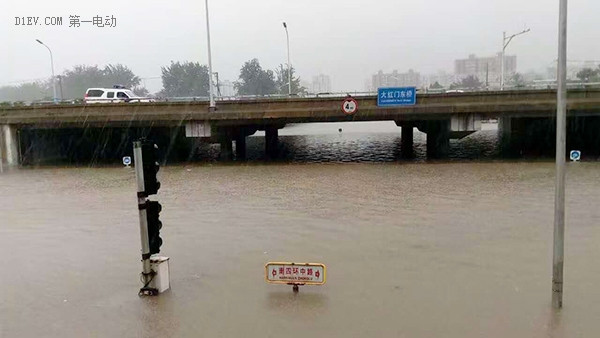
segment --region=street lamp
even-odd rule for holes
[[[530,29],[526,29],[521,32],[512,35],[508,37],[506,36],[506,32],[503,32],[503,46],[502,50],[501,71],[501,90],[505,89],[504,88],[505,66],[505,51],[507,47],[514,37],[524,34],[530,31]]]
[[[40,44],[44,46],[48,49],[50,53],[51,63],[52,77],[53,95],[53,100],[56,105],[57,102],[57,96],[55,82],[54,68],[53,61],[53,56],[52,52],[48,46],[38,39],[35,40]]]
[[[288,93],[291,97],[291,67],[290,56],[289,39],[289,35],[287,27],[286,22],[283,22],[283,26],[286,32],[287,42],[287,47],[288,67]]]
[[[208,57],[209,79],[209,111],[214,111],[215,109],[214,90],[212,78],[213,74],[212,70],[211,49],[210,39],[209,16],[208,4],[208,0],[205,0],[206,14],[207,37],[208,51]]]
[[[566,144],[566,123],[567,101],[567,89],[566,85],[567,79],[567,13],[568,5],[567,0],[560,0],[559,19],[559,38],[557,84],[558,82],[557,95],[556,140],[556,157],[555,198],[554,221],[552,296],[552,303],[554,308],[561,308],[563,301],[563,277],[564,255],[565,208],[565,166]]]

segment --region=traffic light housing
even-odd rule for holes
[[[162,209],[162,207],[160,203],[156,201],[146,201],[146,215],[147,221],[148,235],[150,254],[155,254],[160,252],[160,247],[162,244],[162,240],[160,236],[160,231],[162,227],[162,223],[159,218],[159,215]]]
[[[142,156],[143,164],[144,188],[144,194],[147,196],[151,195],[156,194],[160,188],[160,183],[157,178],[157,174],[159,170],[158,153],[158,148],[156,144],[147,141],[143,141],[141,145]]]

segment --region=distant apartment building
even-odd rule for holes
[[[499,53],[494,56],[488,57],[476,57],[473,53],[466,59],[455,60],[455,75],[459,78],[464,78],[470,76],[476,76],[481,82],[495,85],[499,84],[501,80],[502,58],[502,53]],[[510,76],[516,72],[517,68],[517,57],[513,55],[514,56],[505,55],[505,79],[508,80]]]
[[[393,87],[412,86],[419,87],[421,84],[421,78],[420,73],[411,69],[405,73],[400,73],[396,70],[390,73],[384,73],[380,69],[380,71],[372,76],[372,88],[375,90],[381,87]]]
[[[313,76],[312,81],[310,88],[311,93],[327,93],[331,92],[332,88],[331,87],[331,80],[329,76],[324,74],[320,74],[316,76]]]
[[[439,71],[439,72],[422,76],[421,81],[423,87],[428,88],[436,83],[437,83],[443,87],[448,87],[457,80],[455,75],[448,73],[444,71]]]

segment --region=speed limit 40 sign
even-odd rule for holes
[[[358,102],[353,98],[345,98],[342,104],[342,111],[347,115],[351,115],[355,113],[358,109]]]

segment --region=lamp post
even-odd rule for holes
[[[57,97],[55,81],[54,69],[53,60],[53,55],[51,49],[41,41],[38,39],[35,40],[40,44],[44,46],[49,50],[50,54],[51,62],[52,78],[51,80],[53,88],[53,100],[56,105],[57,101]]]
[[[565,215],[565,167],[566,145],[566,121],[567,99],[566,74],[567,62],[567,0],[560,0],[559,21],[558,71],[557,78],[558,86],[557,93],[556,142],[556,169],[555,192],[554,230],[553,253],[552,303],[554,308],[562,308],[563,294],[564,241]]]
[[[207,39],[208,51],[208,57],[209,79],[209,111],[214,111],[215,109],[214,90],[212,78],[213,74],[212,70],[211,49],[210,37],[209,18],[208,0],[205,0],[206,14]]]
[[[504,79],[505,75],[505,51],[507,47],[514,37],[524,34],[530,31],[530,29],[527,29],[520,32],[512,35],[508,37],[506,36],[506,32],[503,32],[503,42],[501,66],[501,90],[503,90],[505,81]]]
[[[286,32],[287,42],[287,48],[288,68],[288,95],[292,96],[291,95],[291,67],[290,56],[289,39],[289,35],[286,22],[283,22],[283,26]]]

